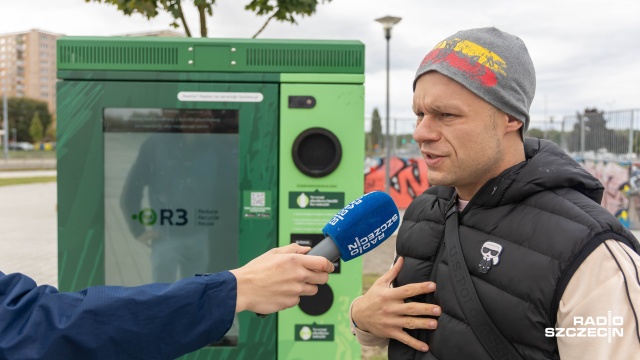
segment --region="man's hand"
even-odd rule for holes
[[[405,303],[404,300],[413,296],[434,292],[436,287],[435,283],[429,282],[410,284],[396,288],[389,287],[391,283],[397,276],[403,264],[403,258],[400,257],[389,271],[378,279],[364,295],[353,303],[351,316],[358,328],[379,337],[395,339],[419,351],[428,351],[428,345],[414,338],[404,331],[403,328],[412,329],[436,329],[438,320],[420,317],[425,315],[440,316],[441,310],[438,305],[414,302]]]
[[[300,300],[300,296],[317,294],[318,289],[317,285],[326,283],[328,279],[328,273],[333,272],[334,268],[333,264],[323,257],[304,255],[312,248],[301,246],[297,244],[290,245],[273,249],[256,258],[241,268],[229,271],[237,278],[237,295],[236,312],[247,310],[262,314],[267,314],[279,311],[297,305]]]

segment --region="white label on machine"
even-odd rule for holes
[[[263,93],[247,92],[191,92],[183,91],[178,93],[177,97],[180,101],[203,102],[262,102],[264,98]]]

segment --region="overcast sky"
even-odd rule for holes
[[[554,115],[556,120],[588,107],[596,107],[606,111],[640,108],[640,0],[534,0],[495,0],[491,1],[463,0],[430,1],[426,0],[335,0],[321,5],[313,17],[299,18],[298,24],[271,22],[259,38],[332,39],[359,40],[365,44],[366,54],[366,117],[377,107],[385,115],[385,42],[382,27],[375,19],[387,15],[401,17],[402,21],[392,29],[391,48],[391,118],[414,118],[411,109],[412,91],[411,86],[416,68],[428,51],[439,41],[461,29],[492,26],[521,37],[527,45],[537,71],[537,92],[531,108],[532,121],[539,121]],[[25,31],[34,28],[66,35],[104,36],[169,29],[170,17],[165,15],[149,20],[139,15],[126,17],[113,6],[76,0],[0,0],[0,33]],[[243,10],[249,0],[219,0],[209,24],[209,37],[250,38],[266,19]],[[192,33],[198,33],[197,13],[188,6],[188,19]]]

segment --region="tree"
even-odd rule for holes
[[[374,143],[374,144],[381,145],[383,141],[382,129],[381,124],[381,118],[379,114],[378,108],[374,108],[372,115],[372,135]]]
[[[40,118],[39,113],[36,112],[31,121],[31,123],[29,129],[29,134],[31,138],[34,143],[39,143],[43,136],[43,127]]]
[[[55,115],[53,113],[51,122],[49,126],[48,126],[44,136],[44,139],[48,141],[56,141],[57,136],[57,132],[56,127],[57,129],[57,123]]]
[[[542,130],[535,128],[529,128],[526,134],[526,137],[530,137],[542,139],[544,138],[544,133]]]
[[[370,151],[374,151],[382,147],[383,143],[382,129],[381,124],[381,118],[378,109],[374,108],[372,115],[372,121],[370,137]]]
[[[536,128],[529,128],[524,136],[534,138],[550,140],[560,146],[562,146],[562,133],[557,130],[553,130],[544,131],[540,129]]]
[[[569,151],[579,151],[581,142],[581,122],[584,122],[584,150],[597,152],[602,151],[621,154],[627,152],[628,144],[628,136],[625,136],[624,133],[619,133],[612,129],[607,128],[607,122],[604,111],[599,111],[595,108],[586,108],[583,113],[577,113],[576,116],[578,120],[575,125],[569,139]]]
[[[279,21],[297,24],[295,16],[310,16],[316,12],[316,8],[319,2],[329,2],[332,0],[252,0],[245,7],[245,9],[253,12],[260,16],[269,16],[264,24],[253,36],[254,39],[263,31],[272,19]],[[175,28],[181,27],[178,22],[182,25],[187,36],[192,37],[191,31],[188,25],[183,9],[183,0],[85,0],[85,2],[96,2],[114,5],[126,15],[131,15],[135,13],[139,13],[149,19],[156,17],[161,12],[165,12],[172,16],[173,22],[169,25]],[[217,0],[187,0],[194,4],[197,9],[199,14],[200,37],[208,37],[208,32],[206,20],[208,16],[213,16],[213,11],[212,7]]]
[[[22,98],[8,98],[8,105],[9,129],[15,128],[17,141],[21,141],[34,142],[30,134],[29,130],[33,117],[38,112],[41,123],[43,129],[48,127],[51,122],[52,117],[50,113],[46,102],[29,98],[20,97]],[[2,102],[0,102],[0,114],[2,110]]]

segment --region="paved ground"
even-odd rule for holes
[[[0,271],[5,273],[22,272],[34,278],[38,284],[48,284],[57,286],[57,237],[56,186],[55,182],[0,187]]]
[[[35,177],[48,177],[57,175],[57,170],[20,170],[18,171],[0,171],[0,178],[14,178]]]

